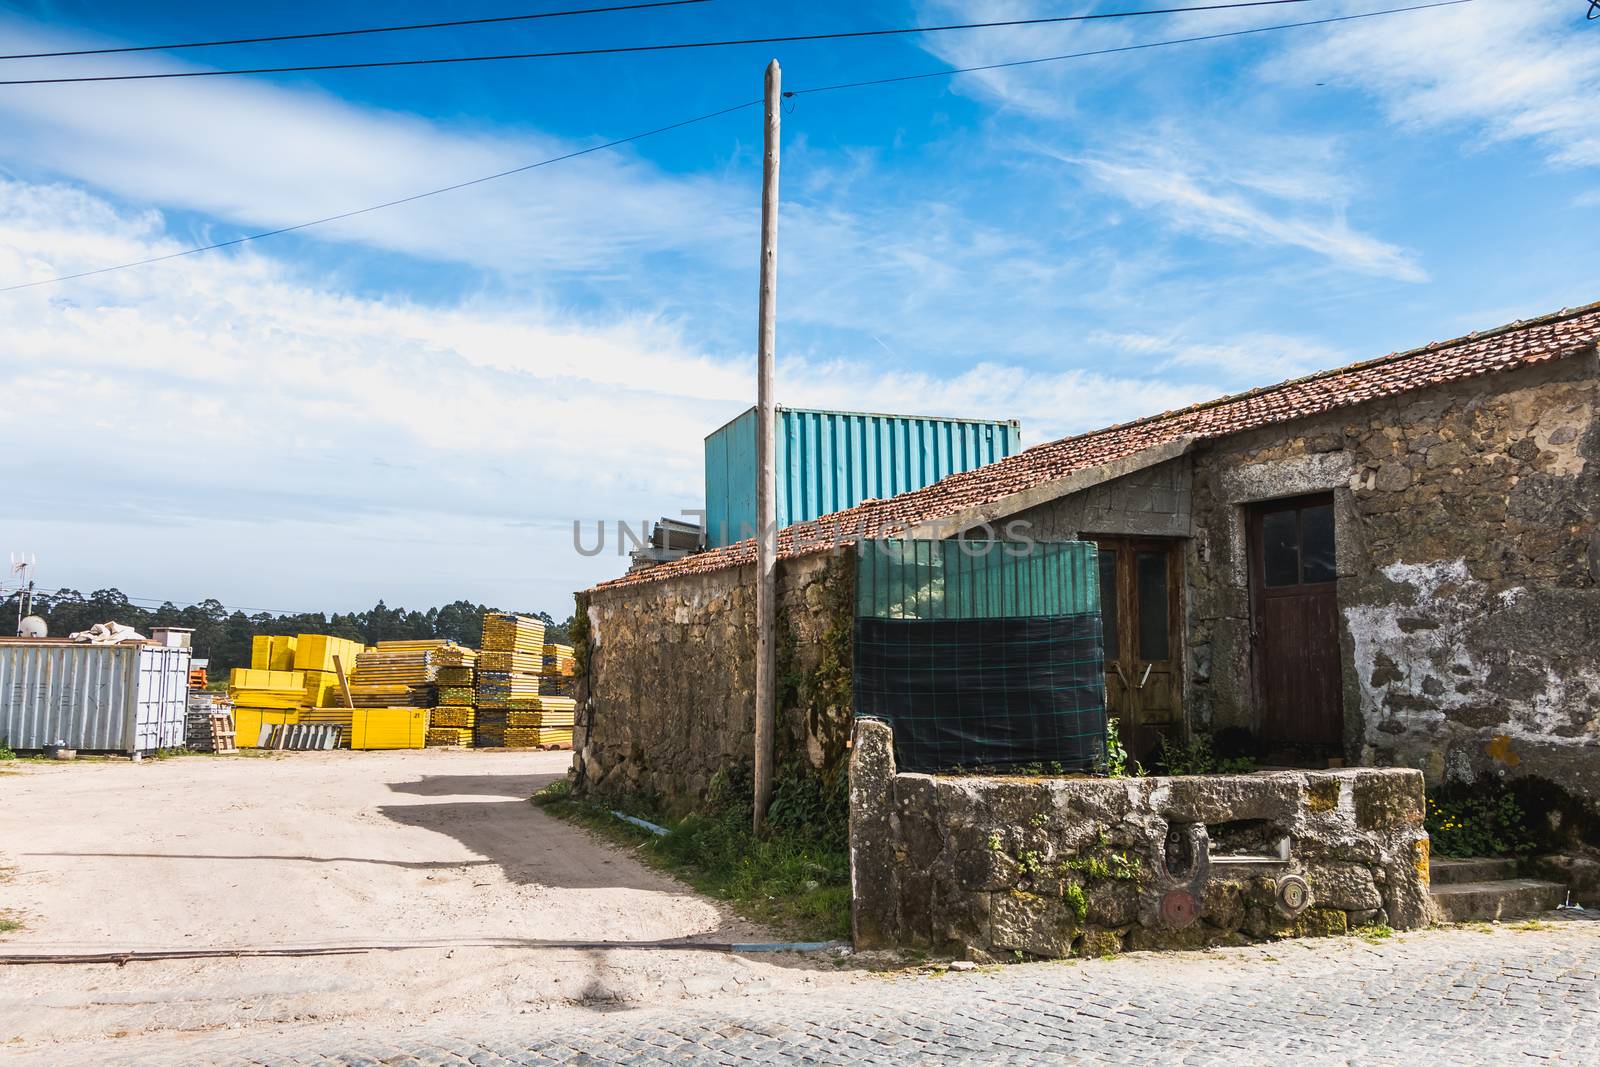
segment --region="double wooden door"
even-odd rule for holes
[[[1182,542],[1175,539],[1141,539],[1114,537],[1093,537],[1098,545],[1108,714],[1118,719],[1121,738],[1130,755],[1148,766],[1160,755],[1160,741],[1166,735],[1181,740],[1182,648]]]
[[[1325,494],[1257,504],[1251,512],[1252,647],[1260,722],[1260,743],[1266,755],[1275,761],[1299,762],[1340,753],[1343,742],[1343,711],[1340,672],[1333,497]]]

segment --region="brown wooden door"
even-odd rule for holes
[[[1336,755],[1342,750],[1343,730],[1337,610],[1333,499],[1330,494],[1264,503],[1252,509],[1250,528],[1253,602],[1252,641],[1263,751],[1277,758],[1295,750],[1304,755]]]
[[[1095,537],[1098,542],[1108,714],[1119,719],[1120,736],[1131,756],[1148,766],[1159,755],[1161,737],[1181,734],[1182,645],[1181,612],[1182,559],[1179,540]]]

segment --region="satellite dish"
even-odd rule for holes
[[[22,620],[19,629],[19,636],[25,638],[43,638],[48,636],[48,628],[44,619],[36,615],[29,615]]]

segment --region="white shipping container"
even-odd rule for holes
[[[81,751],[137,753],[180,747],[184,744],[188,677],[191,649],[138,644],[102,646],[46,641],[0,640],[0,743],[16,750],[37,750],[58,742]]]

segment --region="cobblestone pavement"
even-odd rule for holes
[[[1131,1064],[1375,1064],[1600,1063],[1600,922],[1435,930],[1373,942],[1351,937],[1190,954],[1137,954],[1113,960],[1033,964],[942,975],[865,976],[845,989],[802,998],[792,993],[596,1015],[556,1028],[530,1017],[442,1023],[374,1038],[321,1029],[180,1035],[40,1050],[12,1061],[33,1064],[206,1064],[476,1067],[534,1064],[845,1064],[868,1063],[1054,1064],[1076,1062]]]

